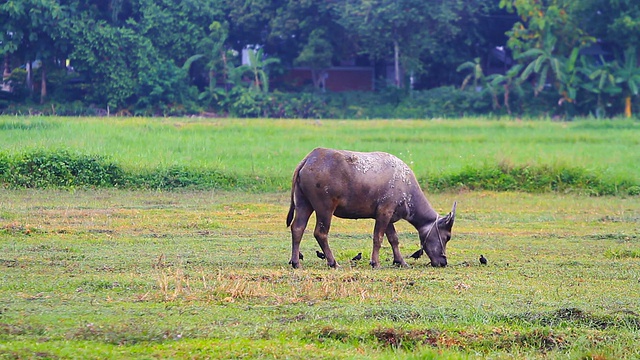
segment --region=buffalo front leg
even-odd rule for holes
[[[393,263],[395,265],[399,265],[403,267],[408,267],[408,264],[404,260],[400,252],[399,247],[399,239],[396,231],[394,226],[391,222],[387,227],[387,228],[385,233],[390,244],[392,248],[394,258]]]
[[[291,225],[292,243],[292,249],[291,258],[289,264],[291,264],[293,268],[299,268],[300,243],[308,222],[310,216],[313,210],[305,207],[296,208],[295,218]]]
[[[316,225],[314,232],[314,236],[316,239],[319,246],[326,257],[327,262],[328,266],[334,268],[339,267],[333,255],[328,243],[328,233],[330,228],[332,216],[330,213],[329,216],[318,214],[320,213],[316,212],[316,216],[317,220]]]
[[[373,247],[370,264],[374,268],[378,268],[380,265],[379,256],[379,252],[381,247],[384,234],[389,223],[390,217],[386,216],[376,218],[373,235]]]

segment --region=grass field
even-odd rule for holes
[[[390,246],[383,244],[381,270],[370,269],[372,220],[334,220],[329,239],[341,268],[333,270],[313,254],[318,247],[309,229],[302,242],[302,270],[289,267],[290,235],[284,221],[290,200],[286,183],[297,162],[315,146],[390,151],[410,163],[417,173],[454,172],[465,167],[500,162],[539,164],[567,163],[613,177],[638,179],[638,122],[582,121],[571,123],[488,121],[304,121],[157,119],[53,119],[0,117],[0,152],[13,153],[38,149],[64,149],[107,156],[126,167],[143,169],[178,164],[283,179],[279,189],[261,192],[202,190],[163,191],[100,189],[0,189],[0,359],[53,358],[306,358],[454,359],[467,358],[546,358],[601,359],[640,358],[640,203],[637,196],[592,197],[573,194],[470,191],[445,192],[427,195],[441,215],[459,201],[453,239],[447,248],[450,267],[431,268],[425,259],[409,259],[410,269],[393,268]],[[397,225],[403,254],[410,254],[420,247],[415,230],[403,221]],[[489,258],[487,267],[478,263],[480,253]],[[360,263],[349,260],[360,251],[364,258]]]
[[[11,190],[3,192],[0,202],[0,358],[371,358],[455,358],[478,357],[503,358],[638,358],[640,337],[640,259],[638,230],[640,203],[635,199],[481,192],[431,195],[430,200],[444,214],[454,199],[459,202],[454,238],[448,247],[451,266],[441,269],[431,268],[424,259],[410,260],[410,270],[391,267],[391,250],[386,243],[381,253],[382,269],[373,271],[366,263],[371,250],[370,220],[335,220],[330,240],[342,268],[333,271],[313,255],[317,245],[309,232],[303,240],[302,251],[306,256],[301,271],[288,268],[290,241],[284,222],[288,197],[284,193],[264,194],[189,192]],[[408,254],[420,247],[415,232],[407,223],[400,223],[402,253]],[[355,264],[348,260],[361,251],[366,259]],[[477,259],[483,253],[490,262],[482,267]]]
[[[619,120],[564,122],[460,119],[451,121],[435,120],[387,120],[351,121],[199,119],[101,118],[33,118],[0,116],[0,153],[18,153],[35,150],[54,150],[63,149],[87,154],[104,156],[128,170],[135,171],[175,166],[186,166],[192,169],[207,169],[246,177],[271,179],[263,188],[269,191],[287,190],[292,170],[307,153],[319,146],[365,151],[387,151],[401,158],[411,166],[419,178],[458,173],[463,169],[499,164],[564,166],[584,168],[587,172],[615,181],[622,179],[640,180],[640,136],[640,122]]]

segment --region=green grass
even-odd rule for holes
[[[180,118],[41,118],[0,116],[0,157],[41,151],[54,152],[62,150],[87,156],[96,156],[118,166],[126,173],[142,174],[149,173],[148,179],[139,181],[146,184],[165,181],[188,185],[201,174],[212,177],[211,182],[233,178],[228,188],[252,188],[264,191],[287,190],[292,170],[307,153],[317,146],[341,148],[363,151],[381,150],[393,153],[409,164],[422,182],[444,179],[442,183],[486,169],[492,171],[510,168],[526,174],[529,169],[537,170],[555,169],[561,177],[564,171],[582,176],[577,183],[605,182],[594,194],[615,194],[619,187],[631,189],[623,193],[637,194],[640,189],[640,155],[638,151],[640,122],[619,120],[562,122],[461,119],[457,120],[396,120],[342,121],[202,119]]]
[[[392,255],[387,243],[381,251],[382,269],[373,271],[367,264],[372,220],[334,220],[329,241],[342,267],[334,271],[313,255],[317,246],[309,230],[302,241],[303,269],[295,270],[289,268],[290,234],[283,224],[288,206],[288,193],[256,193],[206,191],[40,190],[3,190],[0,200],[0,358],[381,358],[532,358],[615,359],[640,357],[640,304],[638,300],[640,269],[637,253],[640,204],[635,198],[577,196],[573,195],[478,192],[443,193],[428,196],[438,211],[444,214],[457,199],[458,215],[448,253],[451,266],[443,269],[431,268],[424,259],[410,260],[411,269],[391,267]],[[398,223],[402,252],[409,255],[419,247],[417,234],[406,222]],[[356,264],[348,260],[360,251],[366,259]],[[483,253],[489,260],[489,266],[481,266],[476,259]]]
[[[579,121],[568,123],[472,119],[403,121],[302,121],[294,120],[59,118],[0,117],[0,175],[13,171],[13,185],[0,191],[0,358],[383,358],[544,358],[611,359],[640,357],[639,246],[640,204],[637,199],[640,178],[637,121]],[[382,269],[373,271],[366,263],[371,250],[372,221],[334,220],[329,240],[342,268],[333,271],[313,255],[317,247],[309,229],[302,243],[303,269],[293,271],[289,266],[290,234],[284,226],[291,172],[304,156],[316,146],[391,152],[406,161],[429,188],[450,189],[428,196],[441,214],[458,200],[458,215],[448,253],[451,267],[432,269],[424,259],[409,261],[410,269],[395,269],[388,244],[381,251]],[[419,247],[416,232],[407,223],[398,223],[402,252],[409,255]],[[366,259],[356,264],[348,261],[360,251]],[[481,253],[489,259],[489,266],[480,266],[477,260]],[[577,194],[614,194],[622,196],[587,197]],[[120,189],[100,187],[115,182]],[[193,189],[204,180],[206,190]],[[507,192],[480,191],[476,189],[511,190]],[[172,191],[148,190],[185,188]]]

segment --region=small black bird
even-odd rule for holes
[[[412,254],[413,255],[410,255],[411,258],[418,259],[422,256],[423,250],[422,248],[420,249]]]
[[[304,257],[302,253],[300,251],[299,254],[299,259],[302,260],[304,259]]]
[[[362,254],[361,252],[359,253],[354,257],[353,256],[352,261],[358,261],[362,259]]]
[[[321,252],[316,250],[317,257],[321,259],[326,259],[326,258],[325,254]]]
[[[487,265],[487,259],[482,255],[481,254],[479,260],[482,265]]]

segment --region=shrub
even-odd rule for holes
[[[452,86],[441,87],[412,93],[412,97],[403,102],[401,106],[419,109],[422,111],[421,118],[435,118],[442,117],[446,118],[484,114],[491,113],[491,97],[486,89],[481,91],[469,90],[464,91]]]
[[[268,117],[263,111],[265,107],[266,101],[266,94],[262,92],[246,89],[248,90],[241,91],[240,93],[231,104],[229,111],[233,115],[237,117],[245,118]]]
[[[54,152],[36,151],[19,155],[12,159],[5,155],[0,156],[0,180],[14,187],[42,188],[54,187],[97,186],[102,187],[121,186],[125,184],[124,172],[116,165],[106,161],[102,157],[72,154],[63,150]]]
[[[232,93],[233,99],[228,110],[235,116],[249,118],[254,117],[277,118],[326,118],[335,117],[335,113],[329,107],[327,103],[327,96],[319,93],[282,93],[278,92],[270,93],[259,92],[251,89],[237,88]]]

